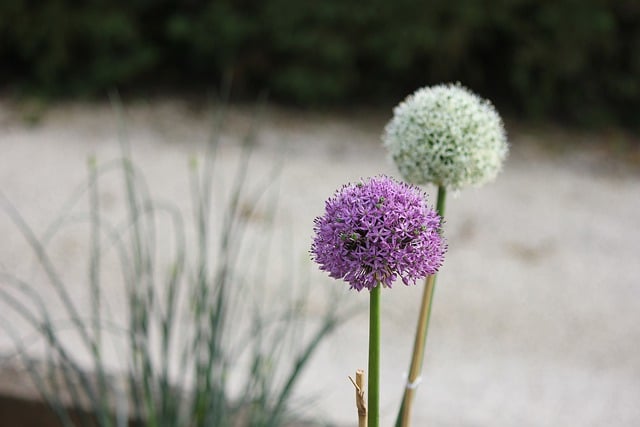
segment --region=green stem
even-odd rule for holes
[[[410,423],[411,408],[415,391],[415,387],[419,381],[423,363],[432,305],[435,286],[436,274],[426,278],[421,308],[419,314],[410,369],[408,377],[408,383],[405,388],[401,405],[395,425],[397,427],[408,427]],[[437,195],[436,210],[440,217],[444,218],[446,191],[445,186],[439,186]]]
[[[370,291],[370,310],[369,333],[369,350],[368,373],[368,427],[379,427],[379,406],[380,384],[379,380],[380,356],[380,295],[382,284],[378,282],[378,285]]]
[[[441,218],[444,218],[445,207],[446,193],[446,188],[443,186],[439,186],[438,189],[436,205],[436,211]]]

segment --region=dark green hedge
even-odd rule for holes
[[[3,0],[0,4],[0,80],[5,89],[36,92],[56,96],[103,95],[107,89],[166,88],[198,89],[220,82],[223,75],[233,74],[235,93],[250,95],[267,88],[272,99],[307,105],[337,103],[395,101],[421,85],[458,80],[502,106],[529,117],[567,119],[579,122],[634,123],[640,113],[640,1],[636,0],[492,0],[372,1],[330,0],[311,2],[292,0],[237,1],[97,0]]]

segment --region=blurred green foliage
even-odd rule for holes
[[[219,82],[224,75],[232,75],[235,93],[248,95],[267,88],[273,99],[307,105],[334,103],[394,102],[421,85],[458,80],[503,107],[530,118],[552,118],[584,123],[634,123],[640,110],[640,0],[563,0],[543,3],[536,0],[433,0],[428,2],[376,0],[357,2],[353,0],[328,0],[312,3],[289,0],[245,1],[92,0],[83,2],[68,0],[5,0],[0,3],[0,80],[5,88],[32,91],[54,96],[101,95],[109,88],[132,89],[150,87],[197,89]]]

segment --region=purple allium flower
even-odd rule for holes
[[[324,215],[315,219],[315,236],[311,248],[312,258],[320,265],[320,269],[329,273],[330,277],[347,281],[352,289],[361,290],[365,288],[371,290],[380,283],[389,288],[398,275],[406,285],[415,284],[416,280],[435,273],[443,262],[446,245],[440,233],[441,220],[438,214],[426,205],[426,194],[414,186],[396,181],[386,176],[378,176],[358,183],[345,185],[326,201]]]

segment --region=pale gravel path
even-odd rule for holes
[[[615,167],[594,155],[572,156],[537,150],[535,136],[516,135],[504,173],[492,184],[448,199],[446,235],[451,248],[438,281],[423,384],[418,393],[415,411],[415,426],[640,426],[640,172],[615,172]],[[285,145],[286,161],[282,172],[281,215],[275,226],[281,230],[291,226],[295,237],[292,250],[305,260],[314,216],[321,214],[324,200],[344,182],[380,173],[395,174],[378,142],[386,117],[359,115],[348,116],[268,112],[259,139],[252,173],[262,174],[276,158],[280,147]],[[39,233],[75,186],[86,177],[86,158],[94,153],[101,163],[118,156],[118,124],[109,106],[66,106],[47,112],[42,123],[32,128],[22,124],[10,103],[0,103],[0,189],[15,205]],[[187,158],[202,152],[208,129],[206,115],[195,113],[176,102],[160,102],[152,110],[142,104],[132,108],[128,127],[134,158],[143,169],[155,195],[188,207]],[[322,348],[306,375],[298,393],[320,396],[315,412],[344,426],[354,421],[353,389],[345,378],[366,362],[366,316],[364,312],[338,331]],[[409,288],[398,285],[383,295],[382,426],[392,423],[404,381],[421,286]],[[29,276],[33,263],[25,245],[5,215],[0,213],[0,268]],[[72,279],[83,271],[74,260],[86,251],[86,231],[68,234],[51,246],[57,263]],[[116,212],[123,206],[115,183],[102,191],[103,206]],[[237,157],[235,131],[223,141],[222,159],[227,164]],[[247,128],[249,114],[243,109],[233,112],[231,128]],[[311,267],[313,282],[320,286],[342,287]],[[366,295],[344,292],[343,297],[366,302]],[[8,345],[0,332],[0,346]]]

